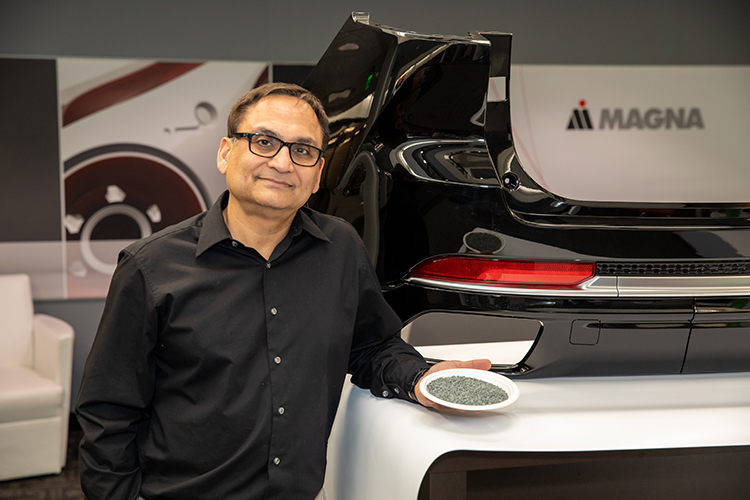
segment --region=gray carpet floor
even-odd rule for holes
[[[81,492],[78,473],[78,445],[82,436],[82,432],[75,419],[71,414],[66,466],[60,474],[6,481],[0,481],[0,500],[83,500],[83,493]]]

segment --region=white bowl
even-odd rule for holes
[[[419,385],[420,390],[424,396],[436,403],[449,408],[468,411],[482,411],[493,410],[506,407],[514,403],[519,397],[519,390],[516,384],[510,379],[502,375],[493,372],[482,370],[461,368],[444,370],[432,373],[423,378]],[[477,379],[488,382],[504,390],[508,395],[508,399],[495,404],[478,406],[458,404],[442,400],[429,393],[427,386],[432,380],[451,376],[462,376]]]

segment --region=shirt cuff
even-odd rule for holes
[[[416,372],[409,386],[408,393],[407,391],[408,396],[412,401],[416,403],[421,404],[416,397],[415,390],[417,385],[419,381],[422,377],[430,368],[429,366],[423,368]]]

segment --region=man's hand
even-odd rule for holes
[[[419,387],[421,380],[426,376],[435,372],[448,369],[463,368],[485,370],[489,370],[491,366],[491,361],[488,359],[474,359],[476,360],[464,361],[443,361],[431,367],[420,379],[414,389],[414,393],[419,403],[426,407],[438,409],[445,409],[446,407],[435,403],[424,396]]]

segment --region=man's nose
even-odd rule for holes
[[[288,172],[294,170],[294,164],[291,159],[291,152],[290,145],[284,144],[274,157],[269,160],[268,165],[281,172]]]

